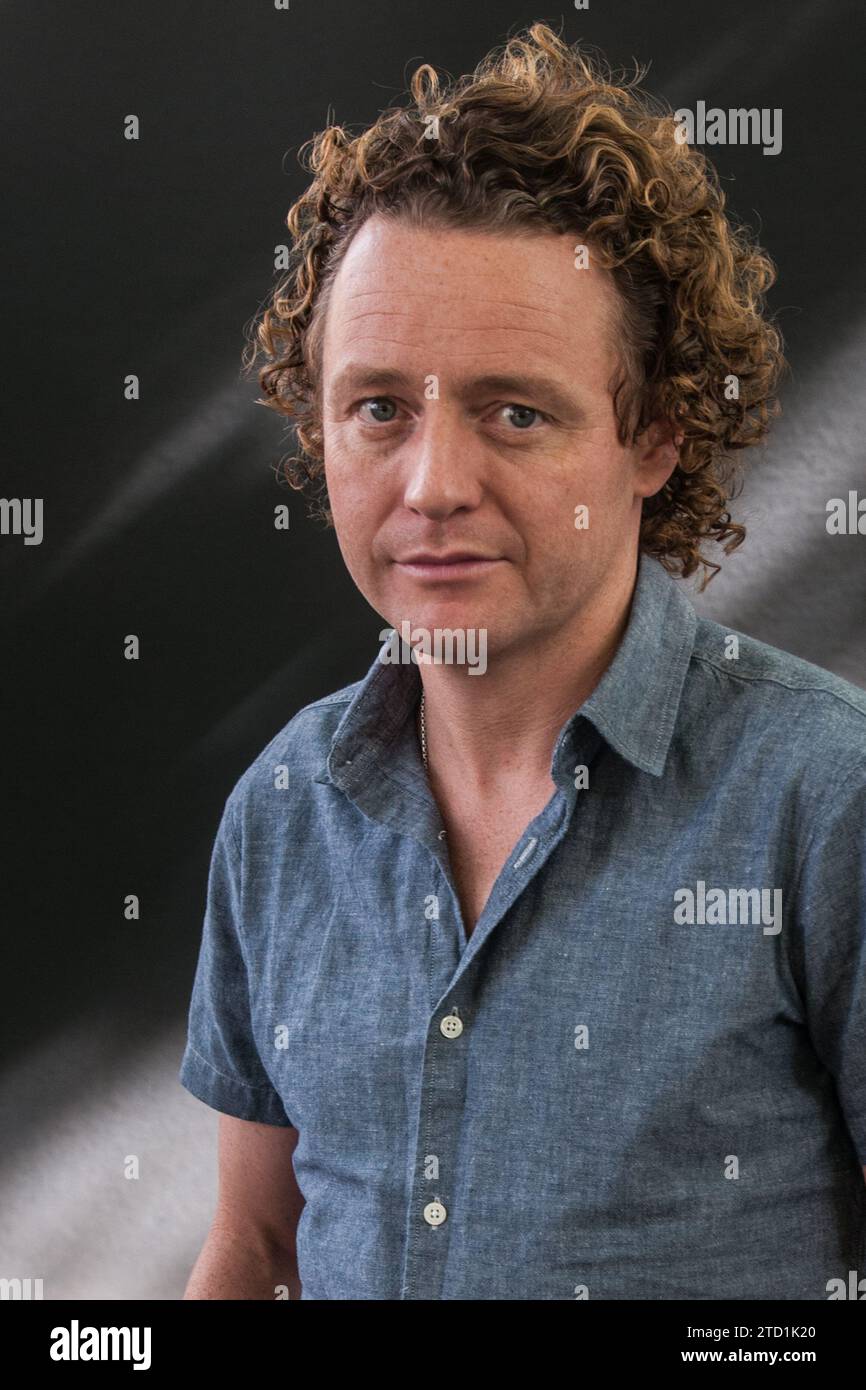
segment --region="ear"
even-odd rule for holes
[[[634,487],[636,496],[649,497],[658,492],[671,475],[679,463],[680,451],[684,438],[682,430],[675,422],[659,419],[652,422],[636,441],[634,447],[635,470]]]

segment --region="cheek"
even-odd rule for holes
[[[574,459],[573,480],[568,490],[575,504],[582,503],[590,509],[591,524],[603,531],[606,527],[618,525],[628,513],[632,502],[632,489],[630,485],[629,456],[617,443],[606,439],[595,448],[589,448]]]
[[[338,534],[342,523],[349,528],[354,518],[360,522],[368,490],[363,487],[361,472],[357,461],[346,447],[339,431],[327,431],[324,440],[324,471],[329,500]]]
[[[323,431],[324,471],[329,494],[342,496],[350,483],[352,475],[349,466],[349,455],[343,431],[333,425],[326,425]]]
[[[343,423],[326,427],[323,436],[326,483],[330,492],[337,494],[355,508],[362,500],[369,499],[373,491],[383,492],[387,477],[387,460],[383,459],[381,447],[375,449],[371,443],[362,438],[352,426]]]
[[[338,545],[349,572],[360,589],[366,594],[375,577],[376,537],[382,525],[381,500],[368,482],[356,456],[344,448],[338,434],[334,432],[325,438],[325,479]]]
[[[555,584],[557,574],[562,578],[585,571],[588,555],[604,554],[623,534],[631,501],[625,457],[622,450],[599,438],[583,440],[560,458],[557,468],[548,474],[545,480],[520,495],[519,504],[511,506],[507,498],[502,501],[510,520],[523,540],[528,568],[537,582]]]
[[[579,444],[558,459],[556,465],[521,501],[521,512],[536,540],[560,548],[569,546],[569,533],[574,537],[576,511],[588,508],[590,523],[599,522],[612,510],[622,485],[619,458],[601,441],[582,439]]]

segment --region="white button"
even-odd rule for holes
[[[454,1014],[443,1017],[440,1023],[440,1031],[446,1038],[453,1039],[459,1037],[463,1030],[463,1024],[460,1018]]]
[[[446,1218],[447,1213],[443,1205],[439,1201],[434,1201],[427,1204],[424,1209],[423,1213],[425,1221],[432,1226],[437,1226],[443,1223]]]

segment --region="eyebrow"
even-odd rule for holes
[[[466,379],[455,386],[454,393],[459,400],[466,403],[483,394],[494,393],[509,397],[530,396],[553,415],[568,419],[582,418],[585,414],[579,403],[543,375],[521,374],[487,374]],[[358,364],[347,367],[338,373],[332,384],[331,391],[336,394],[357,390],[419,389],[425,380],[398,370]]]

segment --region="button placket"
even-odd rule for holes
[[[457,1002],[441,1003],[429,1020],[420,1095],[421,1115],[416,1155],[416,1172],[409,1205],[402,1297],[412,1299],[440,1298],[449,1243],[448,1230],[450,1215],[447,1192],[454,1190],[457,1145],[465,1093],[465,1050],[456,1043],[466,1029]],[[435,1154],[436,1172],[425,1173],[425,1167]]]

